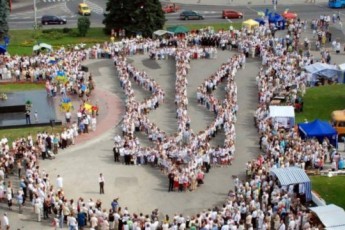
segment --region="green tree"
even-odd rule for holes
[[[8,22],[8,17],[10,12],[9,3],[8,5],[8,0],[0,0],[0,40],[2,40],[4,36],[7,36],[8,34],[9,29]]]
[[[89,18],[85,16],[82,16],[78,18],[78,27],[79,35],[83,37],[85,37],[90,27],[90,20]]]
[[[153,31],[163,28],[165,21],[165,17],[160,0],[108,0],[106,7],[105,19],[102,21],[105,26],[105,33],[110,34],[112,30],[118,31],[124,29],[126,33],[126,36],[131,35],[141,34],[145,37],[152,36]]]

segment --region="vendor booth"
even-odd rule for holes
[[[173,35],[175,33],[165,30],[158,30],[153,33],[153,37],[156,37],[169,36]]]
[[[312,64],[305,67],[305,70],[311,74],[311,79],[308,79],[308,83],[313,86],[319,84],[324,84],[326,79],[328,81],[339,82],[343,82],[343,78],[341,72],[336,65],[332,65],[324,63],[318,62],[313,64]]]
[[[322,121],[317,119],[312,122],[298,124],[299,135],[303,138],[301,139],[317,138],[320,143],[322,143],[322,142],[325,137],[329,139],[330,143],[334,146],[337,147],[338,138],[337,136],[337,132],[332,126],[332,125],[325,121]]]
[[[242,23],[243,26],[251,30],[254,29],[254,28],[259,26],[259,23],[256,21],[252,19],[249,19],[245,21]]]
[[[278,179],[281,186],[284,187],[294,186],[293,190],[299,193],[300,194],[305,194],[305,198],[307,202],[311,201],[312,197],[311,190],[311,182],[308,176],[304,170],[298,167],[289,167],[285,168],[271,168],[270,171],[270,175],[274,176]]]
[[[279,14],[275,12],[270,12],[272,13],[268,13],[267,15],[269,23],[270,23],[274,24],[276,28],[280,30],[284,30],[285,28],[286,20]]]
[[[340,207],[333,204],[328,204],[330,205],[313,207],[309,208],[317,217],[323,225],[323,229],[330,230],[341,230],[345,229],[345,213],[344,209]]]
[[[292,106],[269,106],[269,117],[273,119],[273,122],[278,122],[279,127],[289,128],[293,128],[295,124],[295,114],[294,107]]]

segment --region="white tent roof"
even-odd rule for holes
[[[345,71],[345,63],[343,63],[339,65],[339,69],[342,71]]]
[[[270,117],[295,117],[294,107],[292,106],[269,106],[269,113]]]
[[[321,206],[310,208],[310,210],[314,212],[319,218],[327,230],[338,230],[345,229],[345,210],[340,207],[333,204],[332,204],[325,206]]]
[[[166,34],[171,34],[171,35],[175,34],[169,31],[163,30],[158,30],[156,31],[152,34],[159,36],[165,35]]]

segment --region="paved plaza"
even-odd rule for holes
[[[115,68],[111,60],[90,60],[85,63],[91,71],[104,104],[101,113],[102,119],[98,125],[98,129],[95,138],[90,135],[76,145],[60,152],[55,160],[40,161],[41,170],[49,172],[51,183],[55,185],[55,180],[58,174],[64,178],[64,188],[67,198],[76,200],[80,197],[103,200],[103,207],[108,208],[113,198],[118,197],[121,208],[128,207],[131,213],[149,213],[158,207],[161,215],[178,213],[182,212],[187,215],[195,214],[201,210],[223,204],[229,190],[233,188],[232,175],[244,177],[245,163],[258,154],[258,139],[256,130],[253,124],[253,114],[257,104],[257,93],[255,83],[255,77],[259,70],[261,63],[259,59],[248,59],[246,68],[239,70],[236,76],[236,81],[238,88],[238,101],[239,109],[236,127],[236,148],[234,164],[228,167],[214,168],[206,175],[205,184],[193,192],[177,193],[179,192],[168,193],[168,178],[157,169],[149,166],[126,166],[114,163],[112,151],[113,137],[121,132],[120,127],[121,118],[123,114],[125,96],[117,78]],[[129,61],[136,67],[147,72],[163,89],[166,93],[166,100],[158,109],[150,112],[149,119],[157,124],[161,129],[170,134],[174,133],[177,128],[176,112],[174,104],[175,64],[174,60],[150,60],[146,54],[128,57]],[[218,51],[217,59],[207,60],[192,60],[191,69],[188,75],[188,96],[189,102],[188,113],[192,121],[191,126],[195,133],[206,128],[209,123],[214,119],[214,115],[196,102],[196,89],[202,82],[219,68],[221,64],[227,61],[235,52],[225,51]],[[27,205],[23,214],[18,214],[16,207],[8,213],[11,223],[11,229],[50,229],[50,222],[44,221],[37,223],[31,206]],[[139,88],[133,82],[136,100],[140,101],[148,97],[149,93]],[[103,173],[105,180],[105,195],[99,195],[98,177],[99,173]],[[219,99],[224,97],[224,84],[221,84],[214,93]],[[222,145],[223,135],[219,134],[211,143],[212,146]],[[341,63],[344,56],[332,54],[332,62]],[[146,136],[139,134],[141,143],[145,145],[150,145]],[[1,211],[7,210],[5,202],[0,204]],[[304,36],[311,36],[307,32]],[[339,30],[337,36],[341,36]]]

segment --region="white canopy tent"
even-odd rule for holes
[[[345,229],[345,213],[344,209],[340,207],[333,204],[328,204],[330,205],[323,206],[319,206],[310,208],[310,210],[316,214],[327,230],[341,230]]]
[[[332,80],[337,81],[339,82],[341,79],[341,72],[336,65],[327,64],[325,63],[318,62],[313,64],[312,64],[305,67],[305,70],[310,73],[311,73],[311,79],[308,79],[309,83],[313,85],[318,81],[318,78],[322,76]]]
[[[339,83],[345,83],[345,63],[341,63],[343,64],[339,64],[338,67],[341,72],[342,72],[341,77],[339,81]]]
[[[154,32],[153,31],[153,35],[158,36],[158,37],[166,35],[167,34],[172,35],[175,33],[165,30],[158,30]]]
[[[269,106],[269,118],[270,116],[273,120],[273,122],[278,122],[278,125],[281,127],[287,128],[291,128],[294,126],[295,122],[295,114],[294,107],[292,106]]]

